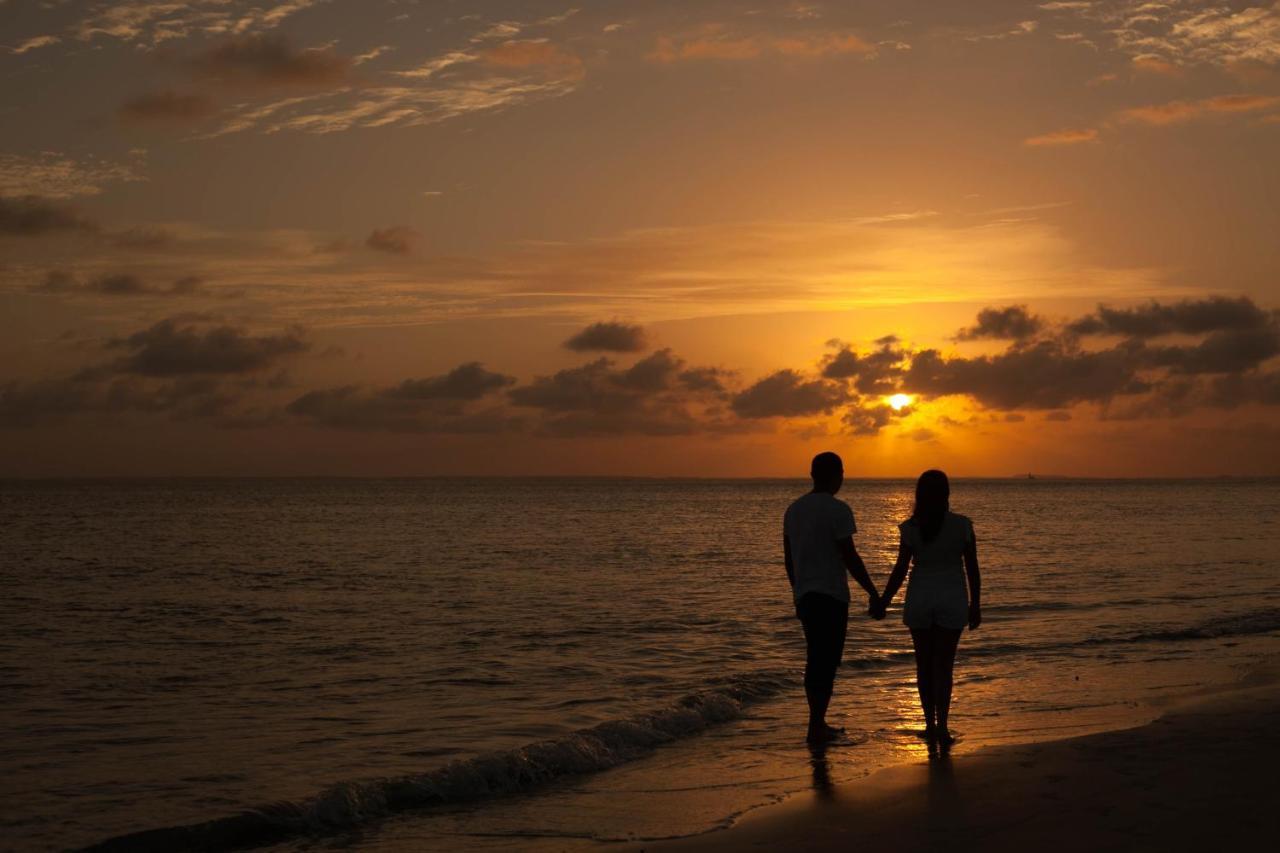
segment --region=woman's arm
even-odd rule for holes
[[[910,563],[912,554],[911,549],[904,536],[900,540],[898,557],[880,601],[880,606],[882,610],[888,607],[904,580]]]
[[[976,551],[976,538],[971,538],[965,548],[963,555],[969,590],[969,629],[975,629],[979,627],[982,621],[981,610],[981,580],[979,566]]]
[[[793,561],[789,541],[784,532],[783,539],[783,544],[784,564],[788,580],[794,590],[795,584]]]

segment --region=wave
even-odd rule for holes
[[[997,643],[964,647],[965,656],[989,657],[1024,654],[1031,652],[1065,652],[1070,650],[1105,646],[1194,640],[1265,634],[1280,630],[1280,608],[1270,608],[1218,617],[1190,626],[1161,628],[1133,633],[1090,637],[1074,641],[1042,644]],[[910,652],[896,653],[909,656]]]
[[[773,671],[736,677],[713,689],[689,695],[660,710],[604,723],[557,738],[510,750],[458,761],[431,771],[406,776],[339,783],[304,801],[273,803],[202,823],[155,829],[118,836],[87,847],[85,851],[218,851],[276,843],[290,838],[321,835],[347,831],[398,812],[527,791],[566,777],[608,769],[643,756],[661,746],[699,733],[712,726],[741,717],[745,706],[771,697],[796,683],[794,671]]]
[[[741,717],[748,706],[798,686],[796,670],[774,670],[731,678],[711,689],[691,694],[658,711],[609,721],[550,740],[459,761],[419,774],[339,783],[306,800],[273,803],[202,823],[156,829],[118,836],[88,847],[86,851],[220,851],[277,843],[292,838],[340,833],[403,811],[465,802],[527,791],[568,777],[609,769],[644,756],[663,745],[697,734],[712,726]],[[965,656],[1005,656],[1064,651],[1108,645],[1182,641],[1262,634],[1280,630],[1280,608],[1271,608],[1211,619],[1192,626],[1163,628],[1130,634],[1088,638],[1060,644],[979,643],[966,647]],[[910,650],[883,650],[875,656],[860,656],[851,648],[842,666],[846,670],[875,670],[902,664],[911,658]]]

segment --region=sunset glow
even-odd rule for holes
[[[1275,234],[1280,232],[1280,9],[1188,1],[1137,14],[1126,0],[1073,3],[718,3],[564,7],[543,3],[290,2],[266,13],[247,0],[120,3],[7,4],[4,46],[6,136],[0,154],[0,475],[225,474],[794,474],[817,446],[841,449],[859,475],[904,475],[936,465],[961,474],[1196,475],[1280,473],[1280,329]]]

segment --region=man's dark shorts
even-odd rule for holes
[[[846,635],[848,618],[848,603],[817,592],[808,592],[796,601],[796,613],[802,624],[807,645],[805,687],[829,690],[834,682],[835,672],[841,662]]]

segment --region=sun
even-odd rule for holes
[[[902,393],[898,393],[888,397],[888,404],[896,411],[900,411],[911,404],[913,398],[909,395]]]

